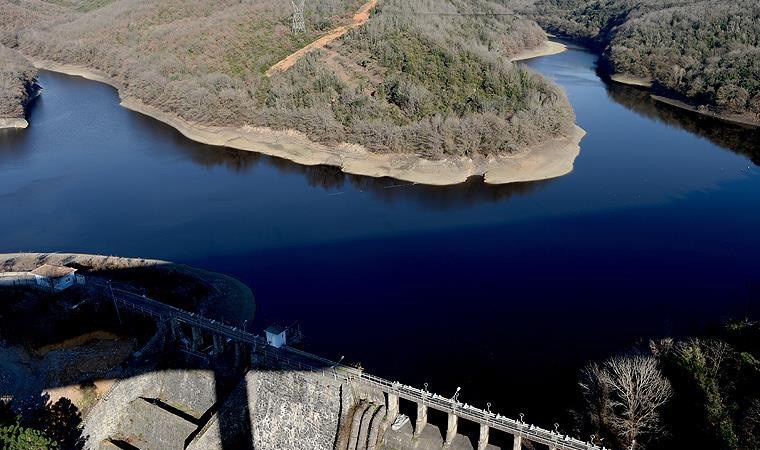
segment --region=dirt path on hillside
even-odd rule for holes
[[[282,72],[287,70],[297,63],[304,55],[313,50],[322,48],[344,35],[349,31],[362,25],[368,21],[370,16],[370,12],[377,4],[379,0],[370,0],[364,4],[354,16],[352,20],[349,24],[338,27],[332,30],[325,35],[313,42],[293,53],[274,65],[266,71],[266,76],[269,77],[278,72]]]

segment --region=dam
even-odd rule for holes
[[[499,448],[490,443],[492,433],[503,433],[511,438],[513,450],[541,447],[553,450],[602,450],[601,446],[542,428],[492,412],[460,402],[457,393],[449,397],[372,375],[359,368],[344,365],[288,346],[273,347],[263,337],[131,292],[105,285],[117,310],[126,310],[150,317],[156,321],[163,346],[170,346],[212,367],[222,355],[228,355],[232,365],[246,374],[224,402],[220,401],[214,378],[208,371],[185,371],[148,373],[118,382],[84,420],[85,430],[90,435],[89,448],[151,449],[155,448],[200,449],[228,449],[229,442],[255,449],[324,449],[349,450],[463,449],[494,450]],[[186,420],[186,426],[154,427],[150,418],[169,413]],[[460,421],[472,422],[480,428],[475,447],[468,437],[458,433]],[[448,419],[443,437],[437,427],[428,423],[428,410],[443,412]],[[412,402],[416,409],[414,426],[400,414],[400,401]],[[135,426],[134,419],[125,421],[116,417],[114,412],[125,409],[138,415],[143,423]],[[172,428],[173,443],[168,441],[163,429]],[[239,427],[241,417],[249,423]]]

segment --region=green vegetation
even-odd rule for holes
[[[537,0],[535,5],[524,10],[550,31],[590,42],[603,50],[603,61],[610,71],[654,80],[656,89],[669,96],[686,100],[707,110],[725,115],[740,115],[750,120],[760,123],[760,11],[760,4],[753,0],[680,0],[665,2],[657,0]]]
[[[4,450],[80,450],[84,447],[85,439],[81,435],[81,417],[79,412],[69,399],[63,398],[54,403],[47,402],[48,397],[44,396],[37,399],[43,404],[20,405],[19,410],[23,412],[19,415],[8,403],[0,401],[0,447]]]
[[[290,30],[291,4],[275,0],[247,1],[233,0],[188,2],[180,0],[141,1],[53,0],[0,0],[0,7],[18,3],[42,11],[32,24],[19,16],[0,25],[0,43],[37,58],[85,66],[105,72],[122,85],[122,93],[196,123],[229,126],[264,126],[276,129],[295,129],[324,144],[355,143],[376,151],[413,153],[428,156],[455,155],[487,155],[521,151],[532,145],[571,133],[575,117],[562,91],[552,83],[507,61],[506,57],[544,42],[545,35],[535,22],[506,15],[486,17],[428,14],[482,12],[510,13],[501,0],[384,0],[367,25],[352,31],[324,49],[309,54],[288,71],[268,77],[264,73],[278,61],[340,25],[347,24],[363,0],[319,0],[307,3],[307,33],[294,35]]]
[[[32,429],[23,427],[17,424],[0,426],[0,448],[7,450],[56,450],[60,448],[54,442],[39,431]]]

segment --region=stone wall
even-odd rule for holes
[[[242,440],[249,436],[254,450],[333,450],[338,433],[341,414],[342,388],[340,383],[321,376],[303,372],[256,370],[248,373],[203,433],[199,434],[187,450],[211,450],[233,448],[246,444]]]
[[[358,385],[350,385],[325,376],[308,372],[260,369],[250,371],[242,377],[227,398],[217,399],[217,382],[213,372],[195,370],[152,372],[121,380],[92,410],[84,420],[84,434],[90,436],[86,446],[92,450],[112,449],[111,441],[124,441],[142,450],[162,450],[166,449],[209,450],[247,449],[264,450],[321,450],[346,449],[353,419],[359,409],[356,405],[371,405],[373,414],[357,422],[354,439],[378,441],[379,430],[371,425],[380,423],[380,415],[384,415],[383,396]]]

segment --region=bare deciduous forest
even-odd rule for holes
[[[680,0],[665,2],[657,0],[538,0],[535,5],[521,9],[552,32],[591,42],[604,51],[603,60],[611,71],[654,80],[655,88],[672,96],[721,114],[739,114],[760,122],[760,4],[753,0]]]
[[[34,91],[33,86],[37,71],[28,61],[14,52],[0,46],[0,118],[24,118],[24,106]]]
[[[253,126],[300,130],[313,139],[328,144],[343,142],[357,143],[375,151],[405,152],[432,157],[446,155],[486,155],[515,152],[570,132],[574,122],[572,110],[560,88],[541,77],[509,62],[507,56],[542,43],[546,36],[534,21],[507,15],[487,17],[438,14],[468,12],[511,12],[501,2],[488,0],[384,1],[372,14],[371,21],[321,50],[311,53],[286,72],[267,77],[265,71],[286,56],[339,25],[345,24],[364,2],[353,0],[317,0],[308,2],[306,14],[307,33],[292,33],[290,3],[273,0],[251,1],[214,1],[58,0],[53,5],[39,0],[2,0],[2,8],[39,10],[33,19],[13,12],[3,21],[0,33],[2,44],[41,59],[84,66],[103,71],[123,85],[123,93],[191,121],[210,125]]]

